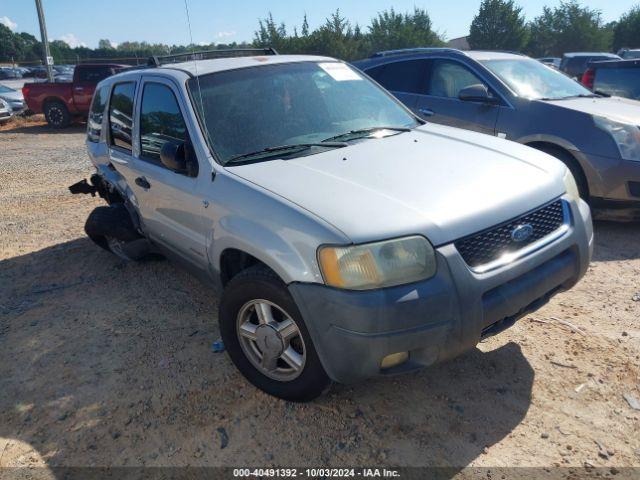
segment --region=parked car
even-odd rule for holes
[[[629,59],[640,59],[640,49],[621,49],[618,53],[618,54],[621,58],[626,60]]]
[[[586,87],[598,93],[602,93],[607,95],[624,97],[636,100],[640,100],[640,60],[612,60],[614,61],[595,62],[591,64],[589,68],[582,77],[582,84]]]
[[[620,60],[619,55],[603,52],[574,52],[572,53],[564,53],[559,69],[576,80],[580,80],[591,62],[614,59]]]
[[[310,400],[325,391],[331,380],[346,383],[377,375],[405,372],[435,363],[473,348],[481,338],[500,332],[558,292],[573,286],[587,269],[594,243],[589,207],[580,198],[571,172],[553,157],[512,142],[421,121],[382,88],[345,63],[327,57],[276,55],[271,50],[241,51],[232,58],[190,60],[189,55],[158,60],[155,67],[124,72],[99,82],[89,116],[86,145],[97,174],[69,188],[76,193],[99,193],[110,205],[95,208],[84,227],[90,239],[124,259],[139,259],[157,250],[187,266],[207,282],[224,288],[219,303],[219,325],[225,348],[238,369],[256,386],[273,395],[296,401]]]
[[[561,58],[557,57],[545,57],[543,58],[538,58],[537,60],[545,64],[553,67],[559,69],[561,64]]]
[[[75,68],[72,82],[36,83],[26,83],[22,90],[27,106],[35,113],[44,113],[48,124],[55,128],[63,128],[69,125],[74,117],[83,117],[87,115],[96,83],[128,66],[117,64],[80,64]]]
[[[26,109],[26,105],[23,97],[22,92],[0,84],[0,98],[8,103],[14,113],[20,113]]]
[[[16,69],[7,67],[0,67],[0,80],[5,80],[18,79],[22,78],[22,75],[20,71]]]
[[[13,112],[9,104],[4,100],[0,98],[0,124],[3,124],[7,122],[13,116]]]
[[[354,64],[392,92],[419,116],[432,122],[468,129],[513,140],[551,154],[565,163],[576,177],[581,195],[610,218],[629,219],[640,218],[640,105],[634,101],[618,98],[603,98],[559,72],[523,55],[506,53],[473,51],[465,52],[449,49],[420,49],[414,50],[384,52]]]

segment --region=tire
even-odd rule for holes
[[[53,128],[61,129],[69,126],[71,119],[68,109],[62,102],[56,101],[50,101],[45,105],[44,112],[47,123]]]
[[[127,250],[126,246],[145,239],[137,233],[130,216],[126,208],[123,204],[114,204],[110,206],[104,206],[98,207],[91,212],[85,224],[85,231],[87,235],[92,241],[105,250],[110,252],[122,259],[126,261],[135,261],[140,260],[146,255],[142,254],[133,254]]]
[[[561,149],[548,146],[535,146],[533,147],[556,158],[564,163],[572,174],[576,182],[580,196],[585,201],[589,202],[589,191],[586,178],[580,166],[572,155]]]
[[[239,274],[230,281],[223,292],[219,307],[219,320],[221,335],[227,352],[236,366],[249,382],[270,395],[289,401],[302,402],[313,400],[327,391],[331,383],[320,361],[300,312],[285,285],[271,270],[264,266],[258,265],[249,268]],[[241,326],[245,317],[258,324],[255,335],[257,340],[253,341],[240,334]],[[264,324],[258,318],[258,309],[270,304],[273,323]],[[272,333],[262,334],[275,330],[272,325],[288,325],[291,336],[286,341],[284,334],[277,338]],[[277,343],[276,351],[271,350],[272,359],[282,351],[276,362],[265,367],[265,352]],[[295,357],[300,368],[296,369],[290,359]],[[294,322],[297,332],[293,333],[290,320]],[[262,353],[262,361],[258,360]],[[290,353],[292,348],[295,354]]]

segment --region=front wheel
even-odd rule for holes
[[[282,281],[268,268],[256,265],[239,274],[230,281],[223,293],[219,309],[219,320],[221,333],[227,352],[238,369],[255,386],[272,395],[290,401],[310,401],[325,392],[331,383],[319,359],[299,310]]]

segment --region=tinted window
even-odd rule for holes
[[[160,159],[160,151],[166,142],[179,143],[185,142],[187,138],[187,129],[175,96],[169,87],[156,83],[146,83],[144,87],[141,109],[140,120],[141,150],[141,156],[158,163]]]
[[[98,66],[94,67],[79,67],[78,78],[78,82],[86,82],[97,83],[113,74],[113,71],[111,67],[103,66]]]
[[[135,90],[135,82],[119,83],[113,89],[109,109],[109,119],[111,139],[112,145],[131,151],[132,145],[132,128],[133,106]]]
[[[458,98],[459,92],[463,89],[472,85],[485,84],[477,76],[464,66],[458,63],[444,60],[436,60],[433,64],[429,80],[427,94],[434,96],[453,98]]]
[[[640,68],[602,68],[596,70],[596,76],[594,84],[594,90],[603,92],[608,94],[640,100]]]
[[[410,61],[399,61],[390,63],[367,71],[370,76],[375,79],[386,88],[391,91],[409,93],[421,93],[421,87],[425,61],[423,60],[412,60]]]
[[[88,117],[88,139],[93,142],[99,142],[102,127],[103,115],[108,95],[108,86],[105,86],[95,91],[90,111]]]

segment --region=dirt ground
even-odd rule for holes
[[[640,411],[632,409],[633,398],[640,400],[640,224],[597,223],[595,258],[586,278],[572,291],[556,296],[549,305],[459,359],[415,374],[374,380],[353,386],[334,386],[329,394],[311,404],[299,405],[276,400],[255,389],[242,378],[225,354],[212,352],[211,343],[218,338],[216,294],[167,261],[128,265],[94,246],[83,234],[84,219],[100,200],[68,194],[66,186],[90,175],[82,125],[58,133],[36,123],[3,128],[0,138],[0,466],[303,466],[369,465],[478,467],[533,466],[607,467],[606,472],[640,464]]]

